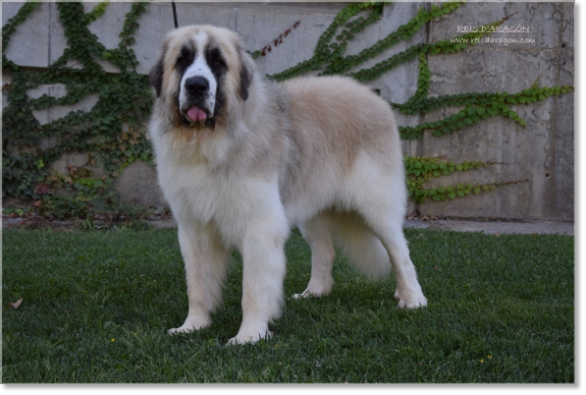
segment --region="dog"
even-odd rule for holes
[[[164,42],[160,56],[149,75],[156,97],[148,134],[154,147],[159,184],[178,224],[178,238],[186,272],[189,307],[186,322],[168,333],[194,331],[211,325],[210,314],[219,303],[231,250],[237,247],[243,258],[242,322],[239,331],[227,344],[255,342],[270,335],[268,324],[279,316],[283,305],[283,282],[286,270],[284,246],[291,228],[297,226],[311,247],[311,277],[307,288],[294,298],[327,296],[334,283],[331,273],[335,255],[333,243],[339,246],[353,264],[370,277],[388,276],[392,266],[396,281],[395,297],[400,308],[417,308],[427,304],[416,274],[402,229],[407,203],[406,183],[399,134],[390,105],[366,87],[347,77],[313,77],[295,78],[282,83],[272,82],[259,75],[252,59],[243,49],[239,37],[228,29],[210,26],[188,26],[171,31]]]

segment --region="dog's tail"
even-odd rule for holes
[[[359,270],[370,278],[378,278],[389,275],[391,268],[391,264],[388,253],[381,242],[369,228],[365,225],[363,220],[357,214],[347,214],[343,215],[337,215],[330,217],[331,223],[331,230],[334,243],[340,248],[347,257],[352,265],[358,268]]]

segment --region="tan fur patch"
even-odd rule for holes
[[[178,223],[181,249],[186,268],[189,303],[188,315],[183,325],[170,332],[184,332],[205,327],[211,323],[210,313],[219,301],[230,247],[240,248],[243,257],[242,326],[230,344],[255,341],[268,334],[268,322],[278,317],[283,300],[283,281],[286,265],[283,247],[291,226],[298,226],[312,248],[312,274],[307,290],[295,297],[326,295],[332,288],[331,267],[334,259],[333,238],[341,243],[351,262],[371,276],[389,273],[392,259],[397,285],[395,294],[399,307],[415,308],[426,305],[401,227],[406,210],[407,194],[399,134],[390,105],[368,88],[346,77],[310,77],[293,79],[281,84],[264,80],[257,72],[253,60],[241,48],[237,35],[225,29],[208,26],[191,26],[172,31],[165,42],[161,67],[154,67],[150,77],[160,94],[156,102],[149,128],[155,150],[159,182]],[[176,103],[180,81],[175,65],[183,44],[202,45],[195,37],[196,32],[205,32],[208,41],[218,46],[227,67],[218,88],[224,100],[213,127],[198,123],[191,127],[182,122]]]

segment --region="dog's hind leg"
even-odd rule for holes
[[[417,278],[416,269],[410,258],[406,239],[400,226],[397,230],[396,228],[379,229],[381,239],[389,252],[392,260],[392,266],[396,281],[396,290],[394,295],[400,308],[416,308],[426,306],[427,302]]]
[[[403,215],[399,213],[390,205],[366,206],[361,212],[367,225],[381,241],[388,253],[391,259],[393,272],[396,280],[396,285],[395,298],[400,308],[416,308],[426,306],[427,302],[417,278],[416,270],[410,258],[407,242],[404,236],[402,227],[403,221]]]
[[[331,273],[335,256],[330,229],[330,222],[325,214],[321,214],[301,224],[300,229],[303,236],[309,244],[311,249],[312,261],[311,277],[308,285],[304,292],[300,294],[294,294],[292,298],[303,298],[311,296],[319,297],[330,293],[334,282]]]
[[[222,284],[226,274],[227,250],[220,245],[219,238],[212,230],[203,228],[195,229],[192,224],[183,224],[179,220],[179,243],[185,266],[189,306],[187,318],[182,326],[168,331],[170,333],[186,332],[201,329],[211,324],[210,312],[221,302]]]
[[[427,302],[417,278],[416,270],[410,258],[408,245],[403,233],[402,227],[406,210],[407,192],[401,162],[395,161],[394,165],[385,169],[368,157],[364,157],[358,163],[348,185],[348,194],[352,196],[354,206],[364,221],[365,225],[380,239],[389,256],[397,287],[395,294],[399,307],[404,308],[414,308],[425,306]]]

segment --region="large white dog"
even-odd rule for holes
[[[399,307],[414,308],[427,305],[402,230],[407,198],[399,135],[389,104],[365,87],[348,78],[334,77],[296,78],[281,84],[267,81],[256,72],[254,62],[242,49],[238,37],[226,29],[209,26],[189,26],[172,31],[165,40],[160,57],[150,75],[157,97],[149,130],[156,153],[159,183],[178,223],[178,235],[187,277],[189,311],[184,324],[170,333],[195,330],[211,325],[210,313],[221,300],[221,290],[231,249],[238,248],[243,258],[242,324],[231,344],[253,342],[269,334],[268,323],[279,316],[283,300],[283,281],[286,269],[284,245],[292,226],[298,226],[311,247],[312,255],[311,278],[306,290],[295,297],[328,295],[334,282],[331,275],[335,241],[355,265],[370,277],[388,275],[392,264],[397,286],[395,294]]]

